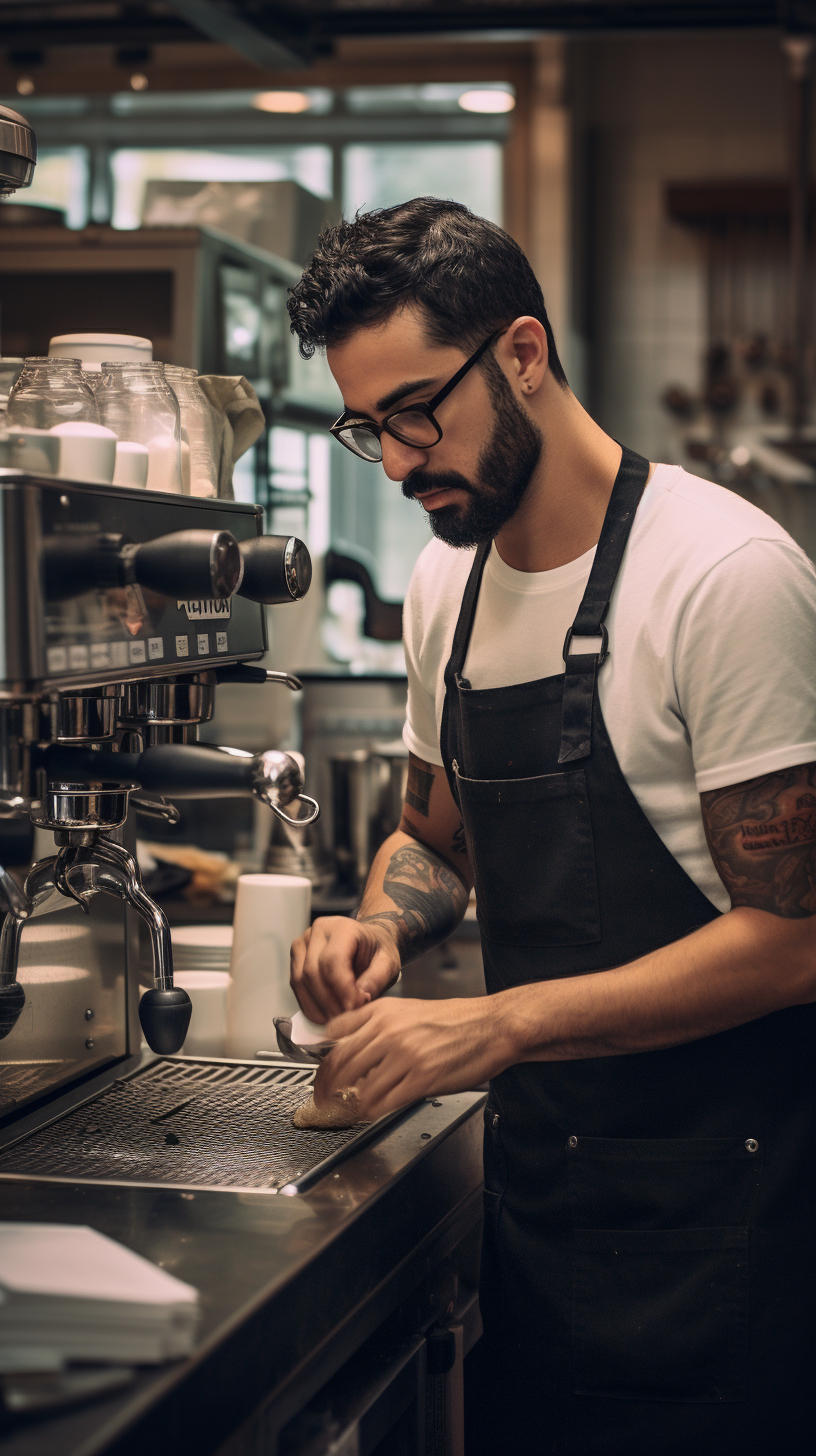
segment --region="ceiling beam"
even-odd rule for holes
[[[135,47],[158,44],[195,42],[200,40],[200,34],[180,18],[132,12],[123,18],[54,20],[42,18],[34,22],[19,19],[7,20],[0,15],[0,46],[13,49],[104,46]]]
[[[260,67],[267,69],[297,69],[306,65],[309,57],[309,47],[304,40],[285,32],[283,27],[278,28],[278,34],[258,28],[236,5],[224,0],[166,0],[167,4],[191,26],[210,40],[225,44]]]
[[[426,7],[375,5],[337,9],[315,6],[314,21],[324,35],[386,35],[493,30],[509,32],[515,29],[570,33],[600,33],[627,30],[742,28],[777,26],[779,22],[777,0],[552,0],[538,4],[485,4],[474,7],[436,0]]]

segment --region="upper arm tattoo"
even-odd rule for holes
[[[787,918],[803,918],[816,914],[816,762],[771,773],[745,783],[702,793],[701,800],[705,832],[714,863],[734,906],[753,906]]]
[[[461,880],[433,851],[420,843],[400,846],[391,857],[385,873],[383,885],[384,892],[399,909],[395,910],[381,910],[368,914],[360,913],[357,918],[366,923],[379,922],[386,923],[395,931],[401,951],[403,963],[419,955],[451,932],[461,918],[467,903],[468,892]]]
[[[427,818],[430,813],[430,800],[434,777],[434,766],[410,754],[405,802],[423,816]]]

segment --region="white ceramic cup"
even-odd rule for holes
[[[116,446],[113,484],[134,488],[146,488],[149,465],[149,451],[145,445],[132,441],[119,441]]]
[[[246,874],[238,878],[230,971],[232,979],[227,998],[227,1056],[254,1058],[256,1052],[277,1045],[273,1017],[293,1015],[299,1008],[289,984],[290,948],[293,940],[303,934],[310,924],[312,882],[303,877],[271,874]]]
[[[49,433],[57,436],[60,442],[59,476],[66,479],[109,484],[114,478],[117,443],[115,433],[106,427],[89,422],[69,421],[51,427]]]

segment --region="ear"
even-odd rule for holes
[[[543,325],[532,316],[522,316],[514,321],[497,342],[497,352],[511,378],[515,380],[522,396],[530,396],[540,387],[546,373],[548,362],[548,350],[546,334]]]

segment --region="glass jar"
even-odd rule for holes
[[[85,381],[80,361],[75,359],[54,359],[46,357],[30,357],[25,359],[22,372],[10,391],[7,410],[8,424],[23,428],[51,429],[55,425],[71,422],[100,423],[94,394]]]
[[[200,497],[213,497],[217,496],[222,426],[215,411],[198,383],[198,373],[194,369],[165,365],[165,376],[178,400],[180,411],[182,438],[181,450],[184,493]]]
[[[171,493],[183,493],[181,462],[181,427],[178,401],[165,377],[163,364],[156,362],[113,361],[103,363],[100,380],[95,393],[100,423],[113,430],[120,442],[134,442],[148,448],[147,489]]]

